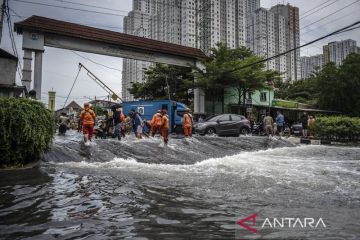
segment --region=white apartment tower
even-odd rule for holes
[[[263,8],[258,8],[254,13],[247,17],[247,47],[251,49],[256,55],[268,58],[276,54],[276,48],[275,19],[275,15],[271,12]],[[276,64],[275,60],[265,62],[267,70],[277,70]]]
[[[246,46],[246,21],[247,15],[251,14],[254,10],[260,7],[260,0],[133,0],[133,9],[124,20],[124,29],[125,33],[191,47],[199,48],[209,55],[211,49],[219,42],[227,43],[228,47],[235,48],[241,46]],[[144,79],[143,69],[148,67],[152,64],[140,61],[124,59],[123,66],[123,73],[122,88],[124,100],[134,100],[127,90],[133,82],[142,82]]]
[[[331,42],[324,46],[323,49],[324,64],[331,62],[335,63],[337,66],[342,65],[342,64],[344,60],[349,54],[354,53],[358,53],[359,51],[356,41],[355,41],[351,39],[347,39],[347,40]]]
[[[198,42],[198,47],[206,53],[209,53],[211,49],[215,47],[218,42],[225,42],[230,48],[234,48],[246,45],[246,20],[247,14],[249,14],[260,7],[260,0],[198,0]]]
[[[289,4],[285,5],[279,4],[269,9],[276,15],[284,17],[285,21],[285,30],[286,50],[294,49],[296,47],[300,46],[300,28],[299,13],[299,9]],[[287,79],[294,81],[301,79],[301,71],[300,54],[300,50],[295,50],[297,51],[293,51],[286,55],[286,67],[288,75]]]
[[[280,4],[273,7],[269,10],[262,8],[258,9],[247,17],[247,45],[256,55],[268,58],[294,48],[300,45],[299,28],[299,21],[298,8],[290,6],[289,4],[285,5]],[[282,73],[283,79],[294,81],[301,78],[300,55],[300,51],[294,51],[288,54],[270,61],[266,62],[266,68],[270,70],[276,70]]]
[[[318,71],[322,68],[323,64],[323,54],[317,54],[319,55],[309,56],[310,57],[306,56],[300,58],[301,64],[301,79],[305,79],[310,77],[310,76]]]

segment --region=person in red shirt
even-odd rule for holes
[[[90,104],[88,103],[84,103],[84,110],[81,111],[80,118],[82,122],[82,128],[84,139],[85,146],[86,145],[90,144],[88,142],[89,139],[91,141],[93,135],[94,127],[94,121],[96,116],[95,112],[91,109],[90,108]]]

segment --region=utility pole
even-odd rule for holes
[[[5,1],[7,0],[0,0],[1,7],[0,18],[0,43],[1,45],[2,36],[3,26],[3,22],[5,14],[5,5],[6,7]]]

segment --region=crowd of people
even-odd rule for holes
[[[162,137],[164,144],[168,144],[169,139],[170,123],[169,117],[167,113],[167,109],[159,109],[153,116],[151,120],[143,119],[141,115],[135,109],[131,109],[127,117],[123,114],[120,108],[113,106],[110,111],[106,111],[105,119],[101,120],[96,123],[96,114],[89,104],[85,102],[84,107],[79,116],[77,123],[74,118],[71,119],[63,112],[59,118],[59,134],[64,135],[69,127],[73,129],[78,129],[79,132],[82,131],[85,145],[89,145],[94,135],[100,138],[106,138],[109,136],[120,140],[128,133],[132,131],[135,135],[137,139],[142,139],[144,136],[149,137],[154,137],[158,134]],[[274,119],[269,113],[262,117],[261,122],[262,127],[267,136],[273,136],[277,134],[281,137],[284,135],[284,131],[287,125],[283,114],[278,110]],[[300,118],[300,122],[302,127],[302,134],[305,138],[314,136],[312,130],[315,123],[315,117],[304,112]],[[182,117],[182,128],[185,137],[192,137],[193,128],[194,122],[191,110],[187,108]]]
[[[278,110],[275,119],[268,112],[267,114],[262,120],[263,127],[265,132],[267,136],[273,136],[277,133],[281,138],[284,134],[285,129],[287,125],[285,121],[284,115],[279,111]],[[302,135],[304,138],[313,137],[313,129],[315,122],[315,117],[312,115],[308,115],[305,111],[301,116],[299,120],[301,124],[302,130]],[[289,134],[290,136],[291,131],[289,128]]]
[[[302,125],[302,134],[304,138],[313,137],[313,128],[315,124],[315,117],[312,115],[308,115],[305,111],[301,117],[300,121]]]
[[[76,127],[71,124],[71,128],[77,128],[79,132],[82,131],[85,145],[89,145],[93,138],[93,136],[101,138],[106,138],[110,136],[114,138],[118,138],[119,140],[132,130],[137,139],[142,139],[144,136],[149,137],[155,137],[158,133],[163,139],[164,144],[168,144],[169,137],[170,123],[169,117],[167,113],[167,109],[159,109],[156,114],[155,113],[150,121],[148,121],[141,116],[135,109],[131,109],[127,117],[122,113],[121,109],[115,106],[111,107],[111,111],[107,111],[104,120],[100,120],[96,123],[96,114],[94,110],[92,110],[89,103],[85,103],[84,108],[80,113]],[[187,108],[182,119],[184,133],[185,137],[192,137],[193,119],[190,109]],[[58,120],[59,128],[59,135],[65,135],[67,129],[69,128],[70,122],[76,122],[70,120],[66,113],[62,113]]]
[[[275,120],[271,117],[270,113],[267,113],[263,120],[264,128],[265,131],[268,136],[273,136],[277,133],[279,134],[280,138],[282,137],[285,129],[285,120],[283,115],[279,110],[275,119]]]

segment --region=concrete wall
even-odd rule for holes
[[[17,61],[14,59],[0,58],[0,84],[5,85],[15,85],[16,77],[16,75]]]

